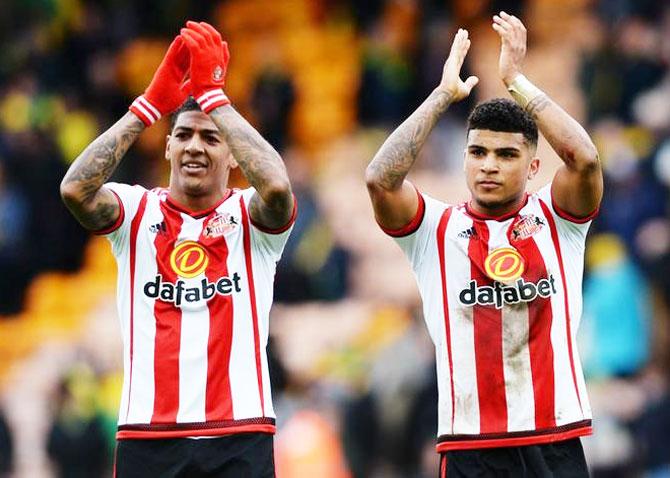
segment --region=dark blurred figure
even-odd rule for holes
[[[288,135],[289,117],[295,98],[295,90],[290,78],[278,69],[270,67],[264,70],[258,78],[252,96],[252,106],[256,115],[256,125],[262,136],[280,152],[284,151],[289,140]]]
[[[25,287],[29,279],[29,271],[26,264],[27,248],[29,241],[27,234],[28,226],[28,203],[24,193],[7,175],[4,163],[0,160],[0,315],[9,315],[18,313],[22,307]]]
[[[11,431],[3,414],[0,412],[0,476],[9,476],[13,468],[13,441]]]
[[[656,85],[663,77],[665,67],[659,54],[658,35],[653,24],[642,17],[626,17],[612,26],[602,25],[605,31],[598,49],[585,59],[581,72],[581,84],[586,96],[590,122],[606,116],[617,116],[627,123],[633,121],[632,108],[634,99],[642,92]]]
[[[293,303],[305,301],[333,301],[343,299],[349,291],[348,276],[352,254],[339,244],[334,232],[325,220],[312,188],[309,166],[301,157],[289,154],[285,158],[299,210],[291,236],[286,245],[281,260],[277,265],[274,294],[277,303]]]
[[[110,465],[109,448],[104,427],[104,422],[95,405],[96,383],[91,371],[84,367],[73,369],[62,381],[57,399],[56,415],[48,436],[47,451],[56,468],[57,476],[64,478],[98,478],[104,476]]]
[[[377,464],[379,451],[380,429],[377,417],[378,411],[373,394],[369,392],[350,399],[344,406],[342,433],[342,441],[345,455],[352,474],[354,478],[363,478],[370,477]]]

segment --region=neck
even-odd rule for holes
[[[191,195],[183,191],[171,187],[169,194],[172,200],[173,200],[186,209],[192,212],[196,212],[209,209],[219,204],[225,197],[229,191],[226,187],[211,193],[202,195]]]
[[[519,196],[509,201],[498,203],[485,203],[472,198],[468,204],[468,209],[472,212],[478,215],[493,218],[503,217],[507,215],[515,213],[521,209],[525,203],[527,196],[525,192]]]

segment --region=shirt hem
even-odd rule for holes
[[[270,434],[275,434],[277,427],[273,424],[250,424],[248,425],[238,425],[201,429],[195,428],[166,430],[136,429],[119,429],[116,434],[116,440],[133,439],[157,439],[176,438],[199,437],[212,437],[254,432]]]
[[[441,453],[448,451],[505,447],[533,445],[557,442],[579,437],[591,435],[592,431],[591,420],[577,422],[577,427],[565,431],[565,427],[560,427],[548,430],[540,430],[524,432],[515,432],[506,434],[502,433],[496,436],[466,435],[444,436],[440,437],[436,446],[436,452]],[[588,421],[588,425],[583,423]]]

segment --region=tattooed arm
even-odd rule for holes
[[[285,166],[278,152],[230,105],[225,105],[210,111],[210,117],[222,133],[235,159],[241,168],[244,175],[249,182],[256,190],[249,207],[251,218],[256,222],[268,228],[273,229],[281,228],[287,224],[293,212],[294,202],[290,183]]]
[[[470,45],[467,30],[459,30],[455,37],[449,56],[444,66],[441,83],[418,108],[389,136],[368,166],[366,172],[366,183],[378,223],[386,229],[399,229],[408,224],[416,214],[418,206],[418,199],[415,189],[405,178],[415,161],[418,154],[437,121],[451,103],[459,101],[467,96],[479,80],[475,77],[469,77],[465,82],[460,79],[460,70]]]
[[[95,231],[104,229],[112,225],[119,217],[120,209],[117,199],[111,191],[103,186],[112,174],[129,148],[144,129],[144,124],[132,113],[128,112],[115,124],[89,145],[71,165],[61,183],[60,190],[63,201],[78,221],[87,229]]]
[[[518,18],[501,11],[500,15],[495,15],[493,27],[501,38],[501,48],[499,64],[501,78],[516,101],[520,103],[534,119],[540,131],[564,163],[555,174],[552,184],[552,197],[558,207],[576,217],[584,217],[594,212],[599,206],[603,192],[603,178],[598,153],[588,134],[580,124],[544,93],[529,82],[521,73],[521,64],[526,54],[526,29]]]

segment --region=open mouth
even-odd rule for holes
[[[206,165],[199,163],[191,162],[187,162],[182,165],[182,169],[187,172],[191,173],[195,173],[206,170]]]

